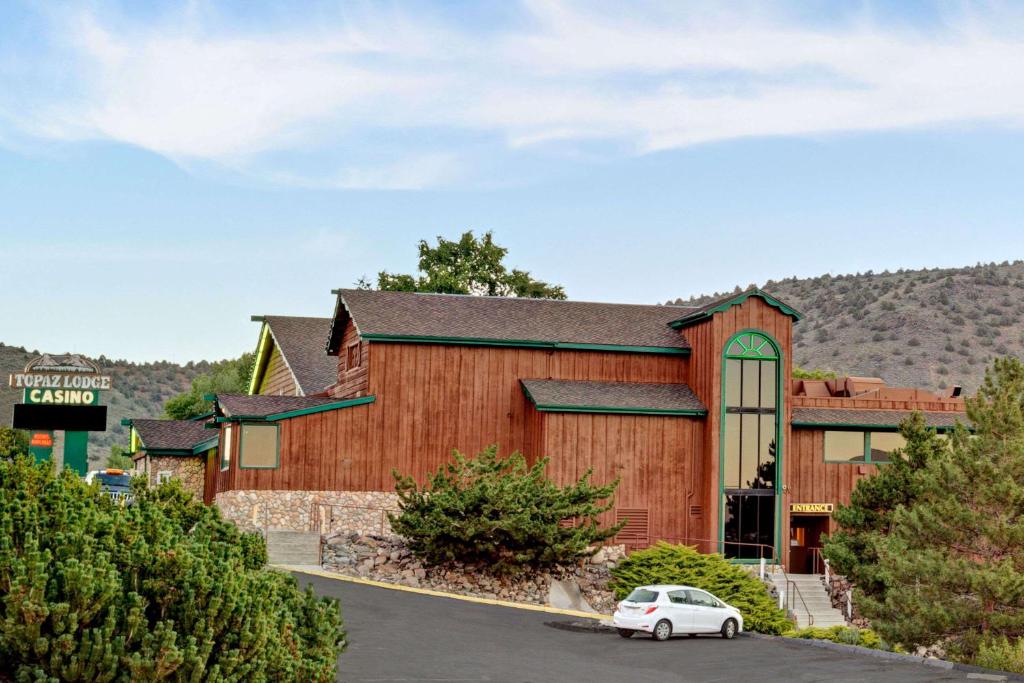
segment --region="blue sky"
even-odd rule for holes
[[[412,271],[417,239],[492,229],[514,264],[565,286],[572,299],[655,302],[796,275],[959,265],[1024,258],[1024,69],[1024,11],[1016,4],[936,3],[639,3],[510,2],[136,3],[47,4],[14,0],[0,8],[0,341],[35,348],[141,360],[221,358],[255,346],[254,314],[330,315],[331,290],[381,270]]]

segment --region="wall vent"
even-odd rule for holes
[[[691,505],[689,509],[689,513],[691,517],[703,517],[703,505]]]
[[[626,545],[627,550],[642,548],[649,546],[649,510],[645,508],[620,508],[615,510],[615,518],[616,524],[626,522],[616,536],[616,542]]]
[[[575,518],[568,518],[559,521],[558,524],[559,527],[568,529],[569,528],[573,528],[576,526],[576,522]]]

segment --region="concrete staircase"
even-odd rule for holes
[[[266,539],[269,563],[273,565],[295,565],[316,566],[320,565],[320,533],[316,531],[308,532],[279,529],[267,529],[266,534]]]
[[[786,599],[797,621],[798,627],[803,628],[811,625],[808,614],[813,618],[813,627],[827,627],[835,625],[845,625],[846,622],[842,612],[832,606],[831,599],[824,587],[822,574],[789,574],[788,578],[797,588],[802,601],[794,595]],[[778,591],[787,590],[786,576],[779,572],[768,575]]]

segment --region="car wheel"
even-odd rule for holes
[[[737,632],[737,622],[733,619],[727,619],[724,623],[721,630],[721,634],[724,639],[730,639],[734,638]]]
[[[672,625],[668,620],[662,619],[655,626],[652,633],[653,638],[658,641],[665,641],[669,639],[672,633]]]
[[[617,628],[618,635],[623,638],[630,638],[634,635],[635,631],[630,629]]]

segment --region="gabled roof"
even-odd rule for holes
[[[706,415],[707,409],[687,384],[662,384],[561,380],[527,380],[521,380],[524,391],[539,412],[619,413],[636,414],[684,415]]]
[[[337,353],[345,326],[351,318],[362,338],[369,340],[609,350],[662,353],[689,353],[689,345],[684,336],[668,327],[669,323],[691,309],[677,306],[594,303],[588,302],[345,289],[335,290],[338,300],[327,351]]]
[[[133,419],[128,422],[135,430],[145,451],[184,451],[198,453],[216,446],[217,434],[205,428],[206,420],[172,420],[150,419]]]
[[[794,322],[798,321],[802,318],[801,314],[791,307],[765,292],[757,288],[752,288],[738,294],[732,294],[716,299],[690,311],[670,323],[671,327],[675,329],[680,329],[702,321],[717,313],[726,311],[733,306],[741,304],[751,297],[756,297],[761,299],[770,306],[793,318]]]
[[[812,407],[794,407],[792,411],[792,423],[794,427],[829,427],[894,429],[912,415],[912,411],[855,409]],[[923,412],[927,426],[941,429],[951,428],[958,422],[967,427],[972,426],[964,412],[944,411]]]
[[[337,381],[337,359],[327,354],[324,347],[329,337],[332,319],[328,318],[281,316],[266,315],[252,318],[264,323],[267,331],[292,374],[301,395],[310,395],[320,393]],[[269,348],[261,338],[250,388],[256,388],[269,360]]]
[[[353,399],[340,399],[332,397],[317,397],[227,394],[217,394],[213,398],[219,421],[253,419],[270,421],[307,414],[369,403],[375,400],[374,395]]]

